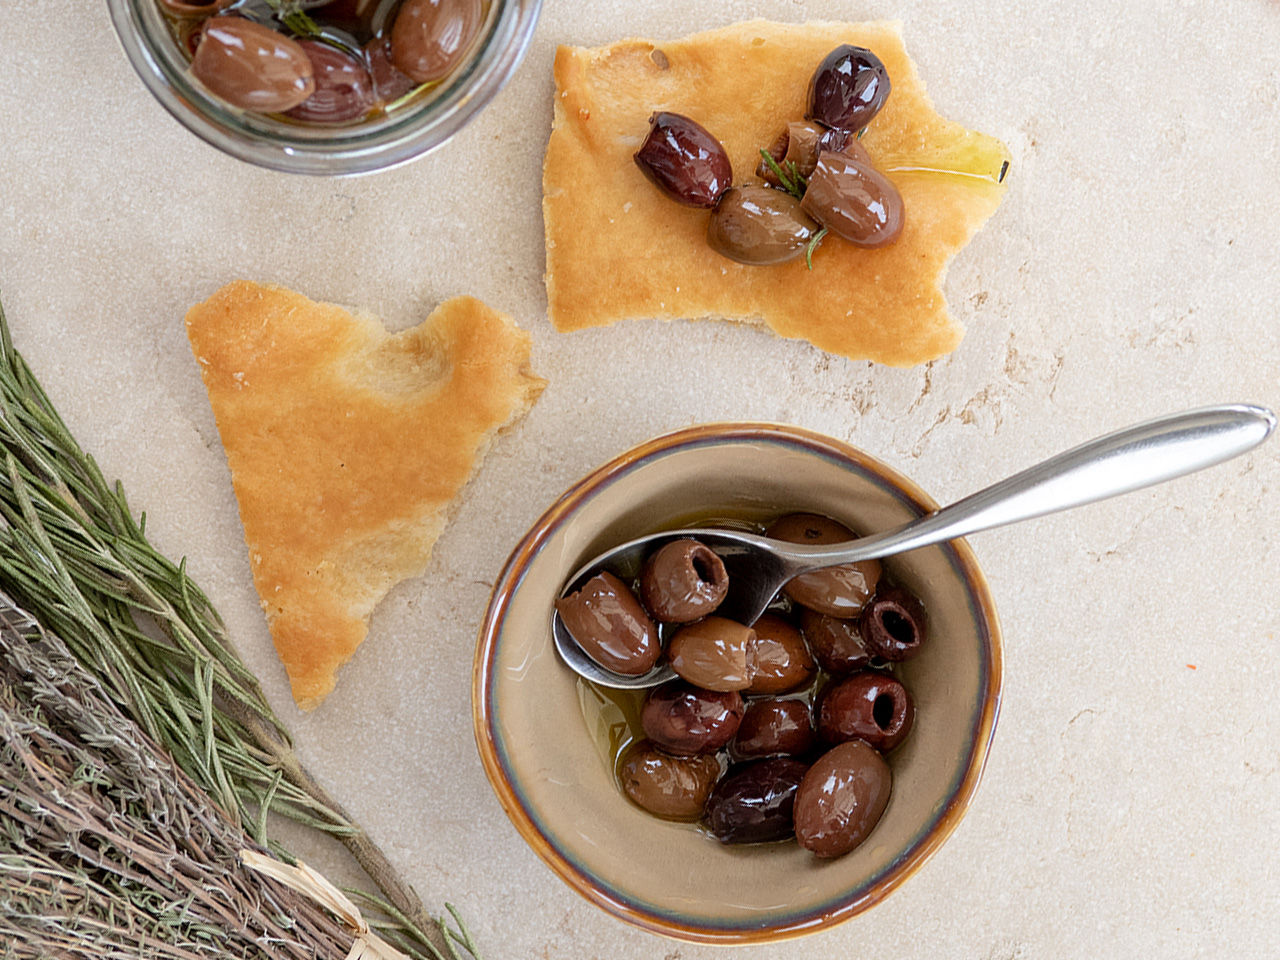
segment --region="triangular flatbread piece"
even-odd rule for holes
[[[466,482],[495,432],[527,411],[545,384],[529,371],[530,338],[506,318],[471,297],[448,300],[415,328],[391,336],[375,319],[277,287],[235,281],[187,313],[186,324],[230,466],[255,581],[278,654],[285,665],[298,706],[312,709],[333,689],[337,668],[350,658],[367,633],[367,620],[376,603],[399,581],[422,572],[445,521],[448,506]]]

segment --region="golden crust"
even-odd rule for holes
[[[902,366],[923,362],[954,349],[964,331],[947,313],[941,285],[948,262],[997,208],[1005,187],[994,180],[1008,154],[999,142],[945,120],[936,113],[906,52],[896,22],[788,24],[752,21],[666,43],[628,39],[599,49],[559,47],[555,60],[555,118],[543,169],[549,313],[558,330],[569,331],[635,318],[717,318],[763,322],[781,336],[805,339],[828,352]],[[862,143],[902,193],[907,219],[900,240],[887,248],[865,251],[832,237],[815,255],[812,273],[802,259],[773,267],[743,266],[724,259],[706,246],[707,211],[678,206],[657,191],[632,162],[656,109],[684,113],[704,126],[724,143],[739,183],[753,180],[760,147],[769,146],[787,121],[803,117],[810,75],[822,58],[840,43],[853,43],[876,51],[888,69],[893,91]]]
[[[364,639],[371,609],[398,581],[422,572],[446,518],[446,509],[468,479],[493,434],[528,410],[545,384],[529,371],[530,337],[475,298],[458,297],[441,304],[421,325],[390,336],[376,319],[312,300],[286,289],[240,281],[229,284],[186,314],[187,327],[229,462],[257,589],[298,706],[312,709],[333,689],[336,672]]]

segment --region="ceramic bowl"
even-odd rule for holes
[[[917,550],[885,561],[886,574],[919,594],[928,612],[929,638],[924,651],[897,671],[916,699],[916,720],[910,736],[889,758],[894,777],[891,799],[880,822],[865,842],[844,858],[821,862],[793,843],[723,846],[691,825],[658,820],[621,795],[599,738],[587,727],[576,677],[556,658],[550,631],[552,604],[569,575],[594,555],[627,539],[716,515],[744,515],[763,519],[794,511],[822,512],[863,533],[883,529],[937,509],[934,501],[910,481],[866,454],[836,440],[789,426],[733,423],[698,426],[650,441],[614,459],[573,486],[542,516],[516,547],[496,584],[480,635],[473,682],[474,727],[484,767],[499,800],[520,833],[561,878],[604,910],[650,931],[698,942],[752,943],[799,935],[843,921],[880,901],[925,863],[954,830],[975,794],[996,723],[1001,683],[1001,645],[997,617],[983,576],[964,541]]]

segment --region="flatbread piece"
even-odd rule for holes
[[[449,509],[497,430],[527,412],[545,384],[529,370],[530,338],[508,319],[472,297],[446,301],[417,327],[390,336],[377,320],[284,289],[241,281],[230,284],[188,312],[186,322],[231,470],[254,577],[276,649],[287,670],[297,704],[312,709],[333,689],[337,670],[363,641],[372,608],[398,581],[422,573]]]
[[[554,124],[543,167],[549,313],[558,330],[571,331],[633,318],[717,318],[764,323],[780,336],[804,339],[832,353],[906,367],[954,350],[964,331],[948,314],[941,286],[947,264],[997,208],[1005,187],[998,181],[1009,155],[1000,142],[939,117],[904,47],[897,22],[784,24],[752,21],[663,43],[635,39],[593,49],[560,46],[556,54]],[[900,239],[888,248],[867,251],[830,237],[815,254],[811,273],[802,259],[770,267],[737,265],[712,251],[704,240],[709,212],[672,203],[645,179],[631,158],[647,133],[650,113],[663,109],[690,116],[722,141],[733,164],[735,183],[754,182],[760,147],[768,147],[788,121],[803,119],[810,76],[825,55],[843,42],[873,49],[888,68],[893,92],[861,141],[879,168],[895,182],[903,197],[907,220]]]

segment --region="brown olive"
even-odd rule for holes
[[[819,65],[812,76],[809,88],[809,106],[805,116],[828,127],[855,132],[865,127],[881,108],[889,95],[891,86],[887,70],[881,60],[869,49],[845,44],[830,52]]]
[[[233,0],[206,0],[206,2],[183,2],[183,0],[160,0],[161,7],[171,15],[181,18],[202,18],[210,16],[218,12],[233,2]]]
[[[667,651],[671,667],[680,677],[697,686],[714,691],[741,691],[749,686],[754,675],[754,664],[751,658],[755,637],[753,629],[724,618],[711,616],[680,628],[671,639]]]
[[[927,624],[924,606],[916,596],[902,587],[894,586],[879,589],[862,614],[859,624],[861,636],[868,649],[875,655],[890,661],[904,661],[918,654],[926,638]]]
[[[709,547],[691,539],[680,539],[664,545],[646,563],[640,582],[641,599],[654,618],[663,622],[686,623],[708,615],[720,605],[728,589],[728,576],[722,561]]]
[[[624,792],[636,804],[656,816],[672,820],[691,821],[701,817],[712,790],[721,772],[720,762],[713,756],[674,757],[660,752],[649,741],[641,741],[628,752],[621,765],[619,774]]]
[[[795,172],[807,179],[815,169],[820,149],[839,151],[844,149],[851,136],[847,131],[827,129],[812,123],[797,121],[788,123],[768,150],[773,160],[790,176],[792,172],[790,164],[795,163]],[[782,185],[772,166],[762,158],[756,172],[768,184],[777,187]]]
[[[838,153],[823,150],[820,154],[801,203],[804,212],[844,239],[858,246],[870,248],[889,245],[900,235],[904,220],[903,202],[900,194],[892,182],[868,163],[864,163],[848,152]]]
[[[715,788],[706,807],[707,823],[713,835],[723,843],[750,843],[783,840],[793,835],[793,805],[798,786],[805,774],[806,764],[786,758],[772,758],[757,762],[730,772]]]
[[[796,837],[800,845],[822,858],[832,858],[844,855],[866,839],[881,817],[890,797],[892,777],[888,764],[876,750],[862,740],[851,740],[836,746],[817,760],[804,776],[796,793],[793,810]]]
[[[688,755],[712,752],[726,745],[737,731],[745,710],[741,696],[735,692],[717,692],[702,689],[681,681],[674,681],[653,689],[647,697],[641,712],[641,721],[645,734],[661,748],[675,754]]]
[[[312,64],[305,51],[297,42],[270,28],[243,18],[220,15],[205,22],[203,36],[191,63],[191,73],[214,94],[236,107],[261,112],[282,112],[297,106],[309,98],[315,89]]]
[[[881,572],[881,566],[878,560],[867,560],[823,569],[794,578],[783,587],[784,593],[799,604],[830,616],[841,618],[855,618],[873,594]],[[778,518],[766,531],[766,536],[789,542],[811,544],[830,544],[854,539],[853,531],[838,522],[822,515],[798,513]]]
[[[569,633],[588,656],[607,669],[626,675],[640,675],[652,668],[661,652],[660,640],[655,626],[636,598],[623,582],[611,573],[604,571],[590,579],[576,592],[556,600],[555,605]]]
[[[833,617],[803,607],[800,615],[801,631],[815,659],[824,670],[835,675],[842,675],[864,667],[870,662],[872,655],[863,641],[860,631],[860,621]]]
[[[768,265],[786,262],[801,257],[818,226],[801,210],[801,203],[792,195],[761,185],[743,185],[727,190],[714,209],[708,225],[707,241],[713,250],[736,262],[752,265]]]
[[[454,70],[464,58],[477,34],[483,17],[481,0],[405,0],[396,16],[391,32],[392,61],[399,70],[417,83],[427,83],[442,79]]]
[[[861,739],[883,753],[888,753],[904,740],[911,728],[915,712],[911,696],[902,683],[890,675],[873,672],[863,672],[848,677],[824,689],[818,712],[819,735],[831,745],[854,739]]]
[[[801,756],[809,752],[814,742],[813,727],[809,707],[803,699],[771,699],[751,702],[740,720],[733,743],[733,753],[744,758],[777,755]]]
[[[415,82],[396,68],[391,59],[390,37],[382,36],[371,39],[364,47],[364,51],[377,103],[387,104],[397,100],[415,88]]]
[[[811,680],[816,670],[803,636],[793,625],[777,615],[767,613],[759,617],[753,627],[756,637],[753,649],[755,675],[747,692],[754,694],[776,694],[789,692],[804,686]]]
[[[364,65],[349,54],[329,44],[307,39],[299,41],[313,65],[316,91],[299,106],[288,111],[288,115],[296,119],[326,123],[336,123],[364,117],[374,104],[374,92],[371,78]]]
[[[731,164],[722,145],[711,133],[688,117],[670,112],[656,112],[650,118],[650,131],[633,159],[641,171],[672,200],[690,206],[708,208],[712,207],[733,182]]]

